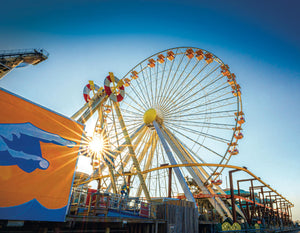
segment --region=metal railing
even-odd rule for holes
[[[136,197],[130,197],[126,195],[117,194],[111,193],[97,192],[93,192],[82,189],[75,189],[72,194],[71,203],[69,208],[68,215],[72,216],[77,215],[82,215],[86,216],[90,215],[97,216],[105,216],[109,215],[109,211],[116,213],[116,212],[128,215],[150,218],[154,214],[151,214],[151,203],[147,203],[144,198]]]
[[[43,56],[44,57],[48,57],[49,55],[49,53],[44,49],[39,48],[37,49],[26,49],[8,50],[0,50],[0,57],[11,57],[18,56],[26,54],[38,54]]]

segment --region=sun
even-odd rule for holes
[[[90,142],[89,143],[89,149],[90,149],[92,153],[98,154],[102,154],[104,150],[104,139],[102,135],[94,135]]]

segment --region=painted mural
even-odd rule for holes
[[[0,219],[17,220],[56,221],[64,221],[68,206],[69,199],[79,148],[84,126],[68,118],[53,112],[17,96],[0,88],[0,107],[1,111],[0,118]]]

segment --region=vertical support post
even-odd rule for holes
[[[118,116],[121,127],[128,147],[130,156],[131,156],[132,160],[137,172],[137,175],[139,179],[145,196],[148,202],[149,201],[151,200],[150,195],[148,190],[143,176],[141,173],[141,169],[135,154],[135,152],[132,145],[131,140],[126,127],[119,107],[119,103],[118,102],[114,102],[114,107]]]
[[[128,195],[129,196],[130,191],[131,179],[131,175],[128,175],[127,179],[128,191],[127,189]]]
[[[274,208],[274,204],[272,200],[271,191],[269,191],[270,204],[271,210],[271,220],[269,221],[270,223],[272,219],[272,222],[275,222],[275,217]]]
[[[292,212],[290,204],[288,207],[289,211],[289,220],[291,223],[292,219]]]
[[[168,185],[168,197],[171,198],[172,186],[172,167],[170,167],[169,170],[169,178],[168,182],[169,180]]]
[[[276,206],[277,217],[276,215],[278,224],[280,224],[280,218],[279,214],[278,203],[276,198],[276,194],[275,196],[275,200]]]
[[[249,204],[247,200],[246,203],[246,207],[248,219],[249,226],[251,224],[251,220],[252,218],[251,213],[249,209]]]
[[[256,205],[255,200],[255,195],[253,185],[253,180],[252,179],[250,180],[251,184],[251,188],[250,186],[251,191],[253,204],[252,211],[252,216],[255,216]]]
[[[113,190],[114,193],[117,193],[116,183],[115,182],[114,169],[112,164],[111,163],[112,161],[107,160],[109,159],[104,159],[104,161],[106,165],[109,169],[109,177],[110,177]],[[109,158],[109,155],[106,154],[105,157]]]
[[[241,199],[239,197],[239,202],[240,208],[242,211],[244,215],[245,216],[248,223],[250,225],[249,211],[248,213],[248,211],[246,212],[244,207],[243,206]],[[239,183],[241,182],[239,181],[237,181],[238,196],[240,197],[241,196]],[[247,203],[246,201],[246,206],[248,206]]]
[[[263,205],[264,205],[262,213],[262,219],[265,219],[266,215],[265,217],[266,213],[266,204],[265,200],[263,187],[261,187],[261,193],[263,201]]]
[[[280,212],[281,222],[283,225],[284,221],[283,210],[282,205],[282,201],[280,198]]]
[[[97,191],[100,192],[101,184],[101,179],[98,179],[98,184]]]
[[[229,175],[230,187],[231,199],[232,211],[233,221],[234,223],[237,222],[236,209],[235,203],[234,190],[233,184],[232,173],[235,172],[240,171],[237,169],[235,170],[229,171]]]
[[[288,226],[289,218],[289,210],[286,202],[285,209],[285,222]]]

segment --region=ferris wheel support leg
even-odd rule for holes
[[[142,128],[145,130],[142,130],[140,134],[134,144],[134,147],[137,148],[137,147],[141,141],[144,137],[146,129],[147,128]],[[139,152],[139,157],[137,158],[139,165],[141,162],[141,161],[144,157],[148,150],[148,149],[147,145],[140,154]],[[130,158],[130,156],[128,153],[124,159],[123,158],[123,163],[126,164],[127,164]],[[121,187],[126,184],[125,183],[126,181],[124,180],[121,186]],[[119,173],[122,169],[122,167],[119,167],[118,171]],[[133,166],[131,166],[130,171],[133,172]],[[138,196],[142,195],[141,194],[140,192],[139,195],[135,195]],[[148,169],[144,167],[144,171],[146,169]],[[142,176],[145,177],[145,174]],[[140,184],[139,187],[141,187]]]
[[[139,179],[144,193],[147,200],[149,201],[151,200],[150,195],[148,190],[143,176],[141,173],[141,169],[135,154],[135,152],[132,145],[131,140],[126,127],[119,107],[119,103],[118,102],[114,102],[114,104],[113,104],[119,119],[120,124],[127,144],[128,149],[134,165],[136,169],[137,173]]]
[[[184,150],[183,151],[179,144],[176,140],[173,141],[170,135],[165,132],[163,128],[162,131],[163,132],[168,143],[176,154],[177,156],[183,164],[186,163],[194,163],[188,157]],[[186,168],[191,175],[192,177],[203,192],[205,194],[214,194],[214,192],[213,191],[208,189],[204,186],[203,181],[205,181],[205,177],[203,175],[199,170],[197,167],[186,167]],[[226,211],[227,209],[224,203],[217,197],[211,197],[213,198],[209,198],[210,203],[212,204],[223,219],[225,220],[226,217],[224,211],[225,211],[230,218],[231,216],[229,211],[230,210]],[[223,209],[226,208],[225,210]]]
[[[115,179],[113,167],[109,162],[105,162],[107,167],[109,168],[109,175],[111,182],[114,194],[115,193],[117,193],[117,187],[116,189]]]
[[[101,95],[97,93],[98,94],[94,97],[72,116],[71,118],[75,120],[81,113],[81,115],[77,121],[81,123],[85,123],[99,108],[105,99],[105,95]]]
[[[145,165],[144,170],[148,170],[150,168],[152,160],[154,155],[154,151],[155,151],[158,138],[158,136],[156,135],[150,151],[150,153],[148,157]],[[136,196],[140,196],[142,189],[141,185],[138,186],[140,187],[138,187]],[[148,174],[148,173],[144,174],[143,175],[145,180],[147,178]],[[152,138],[153,137],[151,137],[150,142]]]
[[[168,134],[170,134],[172,135],[175,142],[177,142],[177,146],[178,146],[183,149],[185,153],[182,154],[186,154],[188,161],[188,163],[197,163],[197,162],[188,152],[184,147],[180,141],[173,135],[167,130],[166,130]],[[231,215],[230,210],[229,210],[221,199],[217,198],[217,201],[222,204],[220,205],[224,207],[222,208],[226,208],[225,210],[230,218]],[[201,175],[203,174],[205,181],[206,181],[209,176],[204,169],[200,169],[201,171],[197,170],[199,171]],[[235,206],[236,211],[245,219],[246,219],[245,216],[241,210],[238,206]],[[221,194],[225,194],[225,193],[217,184],[216,187],[217,189]],[[211,192],[213,192],[214,195],[216,193],[211,189],[208,190]],[[231,200],[227,200],[230,205],[231,205]]]
[[[140,134],[142,134],[145,128],[145,126],[143,123],[130,137],[130,139],[133,140]],[[121,145],[115,150],[111,153],[115,156],[118,154],[116,153],[122,153],[122,152],[125,148],[127,144],[126,142]],[[123,160],[123,163],[126,164],[127,164],[130,158],[130,156],[128,153]],[[135,147],[141,140],[141,138],[139,138],[136,140]],[[117,171],[117,173],[120,173],[122,171],[122,167],[119,167]],[[109,184],[107,188],[108,193],[111,188],[112,184]],[[101,169],[103,169],[102,167]]]
[[[196,202],[184,178],[182,173],[178,167],[176,167],[175,166],[174,171],[177,177],[188,201],[194,202],[195,206],[196,209],[197,207]],[[158,135],[165,151],[171,164],[172,165],[176,165],[177,163],[170,149],[158,124],[156,121],[153,121],[153,124]]]

